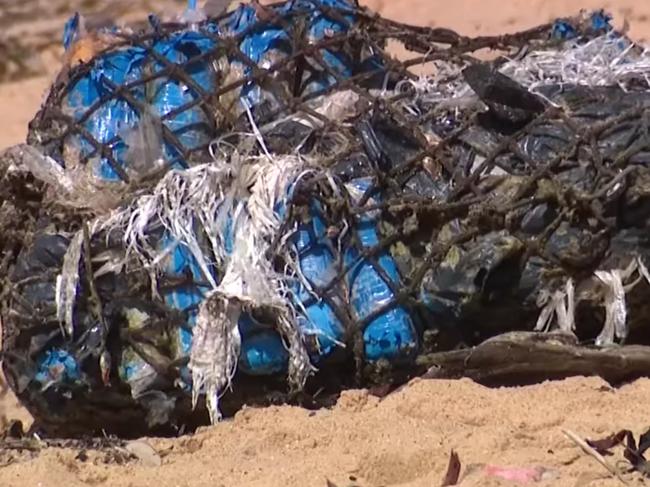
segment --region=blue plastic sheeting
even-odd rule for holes
[[[226,21],[227,29],[234,35],[244,34],[239,46],[243,55],[249,58],[252,63],[261,67],[267,68],[290,54],[292,48],[289,36],[281,26],[265,24],[257,25],[259,21],[254,7],[249,4],[241,4]],[[271,96],[269,93],[263,95],[260,87],[254,81],[248,81],[242,86],[240,98],[251,108],[264,101],[264,96]],[[238,70],[241,77],[250,76],[253,72],[252,66],[248,65],[243,61],[233,56],[230,60],[231,69]],[[269,99],[272,103],[276,100]]]
[[[209,61],[199,57],[215,47],[215,41],[204,34],[192,31],[181,31],[167,38],[156,41],[151,48],[171,65],[190,62],[183,70],[195,86],[188,87],[183,83],[167,76],[153,82],[153,87],[140,84],[129,88],[129,94],[135,101],[151,108],[154,114],[163,119],[163,124],[176,136],[182,147],[177,147],[168,140],[163,145],[165,158],[171,167],[183,168],[188,166],[179,149],[192,150],[207,144],[211,139],[211,126],[208,118],[199,104],[183,110],[184,106],[201,98],[203,93],[215,90],[215,75]],[[114,159],[121,168],[125,167],[128,147],[122,137],[126,130],[136,129],[142,114],[123,97],[113,96],[119,87],[139,81],[146,76],[146,69],[158,73],[166,69],[165,62],[152,60],[143,47],[128,47],[109,52],[93,60],[91,69],[72,86],[67,98],[66,103],[76,121],[80,122],[92,137],[101,143],[110,145]],[[81,135],[73,135],[66,143],[79,149],[81,158],[92,156],[95,176],[104,181],[118,181],[122,178],[105,157],[100,157],[92,143]],[[72,17],[64,37],[67,44],[75,39],[74,29],[77,22]],[[89,108],[100,105],[94,112],[89,113]],[[168,116],[173,110],[180,110],[175,115]]]
[[[165,291],[162,296],[166,304],[172,308],[183,313],[187,316],[187,324],[193,327],[196,323],[199,306],[204,299],[210,288],[196,259],[187,247],[177,243],[166,235],[161,242],[161,250],[173,248],[169,257],[166,273],[166,277],[178,280],[185,278],[192,281]],[[191,332],[182,328],[180,338],[181,354],[188,355],[191,347]],[[202,285],[196,283],[207,283]]]
[[[327,38],[343,34],[353,26],[355,19],[353,6],[348,2],[341,0],[321,0],[317,2],[311,2],[307,0],[299,0],[295,2],[312,10],[308,31],[309,42],[316,43]],[[344,79],[353,75],[354,62],[349,53],[327,49],[320,49],[319,53],[325,64],[339,78]],[[321,91],[335,84],[337,80],[335,76],[324,71],[319,70],[312,75],[312,79],[308,81],[305,91],[309,93]],[[332,9],[338,13],[337,19],[327,13],[324,9]]]
[[[35,376],[35,380],[41,383],[45,387],[54,383],[73,383],[81,378],[79,366],[74,357],[66,351],[62,349],[53,349],[45,352],[43,358],[39,361],[40,365],[38,370]]]
[[[199,99],[215,89],[215,73],[209,62],[204,59],[193,62],[190,61],[214,49],[216,45],[214,40],[198,32],[185,31],[173,35],[167,40],[157,42],[153,47],[154,51],[173,64],[185,64],[183,72],[196,84],[196,88],[188,87],[182,82],[167,78],[156,80],[152,105],[159,116],[164,118],[163,124],[178,138],[185,150],[192,150],[208,143],[211,139],[211,125],[205,112],[199,105],[182,111],[182,107]],[[167,143],[164,146],[165,158],[176,167],[189,167],[181,152],[171,144]],[[167,68],[162,62],[156,62],[153,73],[158,73]],[[165,117],[170,113],[181,108],[180,112],[171,117]]]
[[[368,324],[363,333],[366,358],[371,361],[382,359],[397,359],[410,357],[417,351],[418,339],[410,315],[404,307],[393,307],[381,313]],[[379,309],[383,305],[394,299],[395,295],[387,283],[371,262],[361,256],[358,249],[351,247],[345,253],[345,263],[351,267],[346,276],[350,294],[352,309],[357,320],[364,320]],[[368,213],[360,216],[355,228],[361,247],[365,249],[377,246],[379,242],[375,221]],[[377,254],[376,259],[380,267],[396,289],[400,288],[400,279],[397,267],[393,259],[385,250]],[[364,192],[371,187],[371,179],[360,178],[349,183],[358,190]]]

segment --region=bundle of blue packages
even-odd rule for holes
[[[298,324],[303,334],[313,339],[311,359],[316,363],[335,354],[336,349],[345,345],[347,337],[353,334],[352,330],[347,331],[344,322],[337,312],[343,308],[341,303],[350,303],[349,315],[353,322],[359,324],[364,346],[364,358],[370,362],[387,359],[394,363],[407,362],[414,357],[418,344],[417,334],[408,310],[396,304],[395,289],[400,288],[400,277],[393,258],[383,249],[376,258],[377,268],[363,252],[379,244],[375,218],[364,214],[349,230],[358,237],[349,242],[344,250],[345,286],[337,278],[342,268],[337,263],[336,242],[328,235],[326,220],[322,206],[314,199],[307,204],[308,217],[300,219],[292,237],[291,243],[300,271],[292,283],[294,305],[298,312]],[[348,183],[348,189],[356,196],[372,187],[372,179],[359,178]],[[374,194],[374,201],[380,199],[380,195]]]
[[[285,28],[259,22],[255,8],[250,5],[242,5],[226,20],[229,29],[235,35],[244,34],[239,49],[256,65],[267,68],[291,52],[290,38]],[[241,319],[242,348],[240,366],[242,371],[254,375],[272,374],[286,370],[287,356],[286,349],[278,333],[274,330],[256,324],[249,314],[244,314]],[[300,325],[307,334],[320,336],[318,351],[312,357],[316,362],[320,355],[326,356],[330,354],[335,344],[343,338],[343,328],[331,309],[325,304],[319,302],[306,306],[306,316],[300,315]],[[296,12],[304,12],[306,7],[311,10],[310,40],[317,41],[324,37],[328,30],[342,29],[339,23],[328,19],[319,11],[317,3],[305,2],[299,4],[290,1],[277,10],[279,15],[289,17]],[[197,307],[205,296],[205,291],[191,285],[182,290],[175,290],[168,293],[164,299],[177,310],[185,312],[192,308],[188,321],[190,327],[195,323]],[[182,99],[184,94],[177,84],[162,82],[159,114],[164,115],[191,100]],[[188,252],[174,251],[171,256],[170,275],[179,275],[189,271],[198,281],[202,278],[195,259]],[[264,101],[260,87],[253,80],[244,84],[240,97],[253,109]],[[322,255],[301,256],[300,260],[304,276],[315,280],[323,273],[318,266],[319,260],[328,259]],[[179,114],[174,120],[182,131],[196,122],[196,110],[188,110]],[[298,250],[304,253],[314,235],[303,228],[297,232],[296,243]],[[352,69],[343,65],[341,60],[327,51],[325,55],[342,75],[349,76]],[[184,328],[181,332],[182,353],[188,355],[191,345],[191,334]],[[207,89],[211,72],[200,68],[198,73],[194,74],[202,88]],[[299,285],[296,291],[300,301],[306,301],[306,289]],[[162,44],[173,55],[178,53],[174,44]],[[253,67],[247,66],[241,70],[241,76],[250,76]],[[205,46],[206,50],[212,47],[209,40],[199,38]],[[232,66],[241,68],[242,62],[234,57]],[[194,32],[181,35],[195,37]],[[316,218],[312,224],[318,227]],[[198,63],[201,68],[205,63]]]
[[[327,299],[315,298],[310,289],[313,285],[321,289],[331,288],[327,294],[336,294],[337,288],[330,283],[335,278],[334,257],[330,249],[333,244],[326,234],[326,228],[319,214],[318,203],[311,201],[308,221],[299,224],[291,240],[297,258],[301,276],[309,282],[303,282],[298,278],[292,279],[293,303],[297,311],[298,325],[301,331],[312,343],[310,357],[316,363],[330,356],[345,340],[345,327]],[[256,8],[242,3],[227,21],[229,31],[241,37],[240,48],[243,54],[256,65],[267,69],[289,56],[293,50],[289,29],[293,17],[307,13],[307,41],[315,44],[326,37],[344,33],[354,23],[353,6],[342,0],[328,0],[320,1],[298,0],[288,2],[278,7],[269,7],[264,21],[259,20]],[[260,374],[276,372],[286,367],[287,353],[277,332],[256,327],[248,315],[241,326],[243,335],[242,370]],[[354,67],[351,55],[321,48],[322,61],[326,66],[308,72],[303,93],[306,94],[323,90],[337,82],[337,78],[351,77]],[[272,91],[263,90],[256,81],[246,81],[241,92],[242,101],[252,110],[266,102],[277,109],[278,99]],[[242,76],[251,76],[253,68],[234,56],[230,66],[240,67]],[[255,346],[246,339],[251,333],[257,333],[256,338],[266,349]],[[291,86],[292,79],[276,79],[287,89]],[[253,367],[252,358],[257,360],[258,368]],[[282,215],[285,208],[278,208],[278,213]],[[334,16],[328,14],[329,8],[335,12]]]
[[[253,391],[256,398],[295,387],[341,389],[359,379],[391,382],[415,371],[417,355],[437,351],[439,335],[452,345],[472,343],[485,321],[503,327],[502,312],[536,303],[534,291],[542,288],[544,259],[518,279],[524,234],[508,235],[499,211],[489,206],[496,182],[478,177],[475,184],[486,191],[475,198],[469,179],[479,160],[512,126],[496,130],[461,103],[450,110],[438,93],[455,93],[455,84],[433,78],[426,83],[406,77],[407,63],[388,62],[383,39],[413,40],[420,60],[440,32],[400,25],[368,15],[346,0],[292,0],[279,5],[244,4],[220,17],[168,25],[150,17],[152,29],[139,33],[113,30],[84,34],[78,16],[67,24],[63,42],[69,51],[89,39],[102,47],[81,65],[65,71],[30,129],[38,147],[76,175],[78,159],[89,159],[94,181],[109,186],[108,191],[136,188],[108,210],[87,205],[92,233],[81,245],[79,216],[63,217],[46,204],[38,210],[39,226],[16,258],[8,318],[5,367],[17,393],[57,431],[111,431],[165,424],[175,432],[194,411],[196,397],[211,399],[228,390],[241,406],[239,391]],[[569,43],[549,41],[547,25],[512,44],[513,60],[525,42],[548,49],[582,49],[584,41],[611,31],[608,15],[597,13],[556,22],[551,37]],[[505,150],[497,163],[513,161],[515,177],[494,178],[519,188],[528,163]],[[533,133],[521,146],[534,152],[539,150],[552,135]],[[547,207],[530,210],[538,227],[560,214]],[[485,75],[478,83],[505,83],[506,92],[521,96],[517,83]],[[545,126],[564,125],[526,105],[522,110]],[[449,43],[449,62],[457,68],[468,60]],[[362,76],[368,68],[382,77],[381,90]],[[242,103],[234,117],[221,112],[224,101]],[[440,127],[439,116],[454,117],[454,129]],[[463,54],[475,42],[479,49],[487,39],[463,40]],[[141,167],[160,169],[140,180]],[[488,94],[475,93],[492,110]],[[625,111],[636,95],[632,93],[619,111]],[[563,238],[553,233],[548,241],[556,245]],[[208,384],[203,371],[218,377]],[[544,153],[540,165],[554,156]]]
[[[158,55],[152,61],[146,48],[132,47],[111,51],[95,59],[89,72],[74,84],[67,98],[68,105],[74,108],[75,119],[82,123],[96,142],[111,146],[113,158],[101,157],[95,175],[104,181],[125,180],[124,167],[129,163],[127,142],[121,136],[127,128],[134,128],[143,118],[131,100],[125,100],[116,93],[124,86],[137,103],[150,103],[155,115],[176,139],[164,138],[164,157],[170,166],[179,169],[187,167],[186,152],[207,143],[210,127],[205,113],[196,102],[215,88],[215,73],[203,56],[215,47],[215,41],[200,32],[187,29],[153,41],[149,48]],[[286,368],[287,356],[286,349],[278,333],[268,327],[259,327],[249,315],[243,314],[241,326],[242,339],[241,368],[243,372],[255,375],[276,373]],[[246,31],[257,21],[255,9],[249,5],[241,5],[226,21],[235,34],[246,32],[240,48],[255,64],[267,68],[271,58],[278,59],[278,52],[288,55],[290,45],[287,30],[270,25],[258,25],[250,32]],[[343,338],[343,327],[327,304],[320,302],[305,306],[306,314],[298,319],[306,334],[321,337],[312,358],[317,362],[320,356],[327,356]],[[191,328],[195,325],[198,307],[205,298],[209,288],[191,283],[162,292],[166,304],[186,316],[188,326],[179,328],[178,357],[188,356],[191,347]],[[178,278],[189,275],[192,282],[205,282],[205,277],[191,252],[164,234],[159,243],[161,250],[170,250],[167,278]],[[310,12],[309,40],[314,43],[333,32],[341,32],[346,26],[322,14],[317,3],[305,2],[290,2],[279,9],[281,15]],[[126,353],[120,365],[122,378],[128,383],[139,381],[144,369],[151,369],[137,354]],[[316,245],[318,255],[303,255],[300,260],[304,275],[309,279],[320,279],[323,273],[318,264],[323,258],[321,246]],[[341,76],[351,75],[350,60],[324,50],[324,57]],[[260,89],[251,81],[244,85],[241,96],[253,108],[262,102]],[[315,234],[303,228],[297,232],[296,245],[300,252],[305,252]],[[94,155],[98,148],[82,136],[73,136],[72,144],[80,138],[83,155]],[[183,71],[191,80],[190,85],[171,76],[174,66],[182,66]],[[326,2],[328,8],[344,8],[349,12],[351,7],[341,2]],[[317,228],[322,241],[324,229],[316,217],[309,225]],[[296,291],[300,301],[307,301],[306,289],[299,286]],[[137,80],[151,74],[152,81],[144,85]],[[65,35],[67,46],[71,43],[74,36],[69,30]],[[250,74],[250,66],[242,74]],[[330,77],[328,83],[336,80]]]
[[[83,129],[69,136],[66,141],[66,154],[82,160],[92,160],[93,175],[101,182],[127,181],[130,162],[129,151],[144,150],[129,140],[129,132],[152,129],[140,126],[161,121],[162,125],[156,135],[163,150],[163,154],[153,153],[164,159],[166,166],[173,168],[186,168],[192,152],[205,147],[214,136],[214,123],[201,102],[215,89],[215,72],[209,55],[215,47],[215,40],[206,33],[187,29],[174,32],[169,36],[159,35],[136,46],[121,46],[117,36],[113,40],[115,47],[110,46],[105,52],[95,57],[74,76],[63,107]],[[85,37],[78,38],[74,31],[78,24],[72,20],[67,25],[64,42],[70,49],[74,42],[93,42]],[[216,26],[207,25],[205,32],[216,31]],[[151,165],[160,161],[146,161]]]

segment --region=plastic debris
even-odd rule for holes
[[[488,477],[498,478],[510,481],[522,485],[527,485],[546,480],[553,480],[557,477],[557,473],[549,469],[542,467],[504,467],[492,465],[488,465],[484,467],[484,474]]]

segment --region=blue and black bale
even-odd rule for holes
[[[650,181],[647,124],[650,96],[644,87],[545,85],[534,92],[498,71],[504,60],[481,64],[471,53],[493,46],[522,57],[522,45],[551,49],[608,31],[608,19],[600,14],[580,23],[566,20],[507,37],[469,39],[446,30],[412,27],[383,19],[342,0],[297,0],[275,5],[242,4],[219,16],[166,25],[154,18],[141,33],[108,28],[98,32],[79,32],[73,17],[64,36],[71,64],[62,72],[32,124],[22,157],[29,170],[12,175],[23,182],[4,198],[15,210],[0,213],[0,223],[17,229],[0,239],[8,254],[2,295],[3,365],[9,383],[45,433],[74,436],[105,431],[129,436],[149,432],[172,433],[207,422],[203,389],[196,390],[194,354],[213,336],[215,350],[236,350],[236,366],[217,370],[232,372],[218,398],[222,413],[230,414],[244,403],[294,400],[306,405],[325,404],[341,387],[397,383],[422,372],[417,358],[432,352],[470,346],[509,330],[535,330],[543,310],[567,312],[565,291],[573,285],[575,333],[583,340],[596,340],[607,317],[603,297],[617,286],[605,286],[593,276],[620,278],[628,291],[626,329],[613,338],[643,342],[649,283],[639,278],[649,248],[644,231],[650,212]],[[442,61],[458,71],[453,82],[466,87],[471,103],[454,105],[419,93],[415,68],[439,67]],[[234,265],[243,254],[241,220],[271,227],[258,241],[266,270],[246,283],[232,279]],[[264,168],[296,167],[262,212]],[[259,300],[230,291],[276,282],[282,302]],[[411,50],[407,60],[391,54],[391,39]],[[301,382],[295,373],[301,356],[309,377]],[[80,47],[92,55],[79,62]],[[232,320],[236,329],[219,326]],[[169,218],[181,214],[183,225]]]

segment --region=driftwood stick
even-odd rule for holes
[[[530,384],[549,379],[556,379],[574,376],[599,376],[610,383],[619,383],[634,378],[648,375],[650,368],[650,347],[637,345],[624,346],[602,349],[579,345],[575,337],[562,333],[513,332],[504,334],[487,340],[479,345],[468,349],[424,355],[418,358],[418,365],[428,370],[423,377],[447,379],[467,377],[482,383]]]

